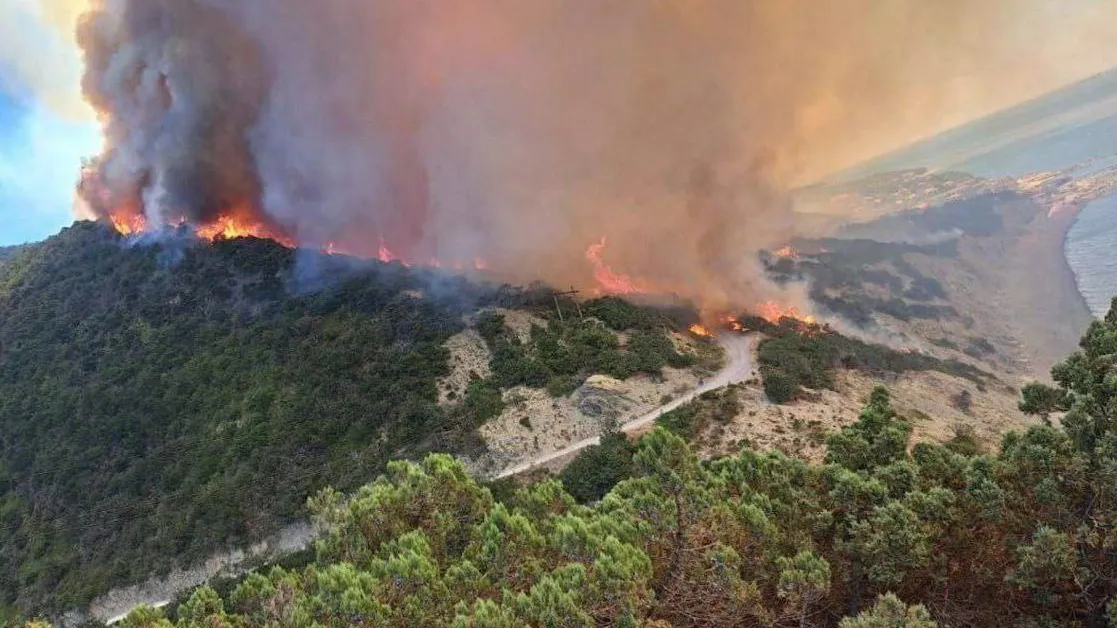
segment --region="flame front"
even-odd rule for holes
[[[791,318],[812,325],[816,323],[816,318],[812,315],[805,315],[797,308],[793,306],[785,305],[772,301],[759,304],[756,309],[758,315],[771,323],[776,324],[783,318]]]
[[[710,330],[703,326],[699,324],[694,324],[689,327],[689,331],[693,334],[700,337],[711,337],[714,335]]]
[[[248,218],[243,218],[235,213],[221,216],[212,223],[196,227],[194,231],[198,237],[208,240],[227,239],[233,239],[243,237],[254,237],[273,240],[289,247],[293,247],[295,243],[262,223]]]
[[[109,219],[114,229],[119,233],[126,236],[136,235],[143,232],[147,229],[147,222],[145,217],[141,214],[121,212],[120,214],[112,215]]]
[[[647,293],[648,289],[629,276],[616,272],[602,260],[602,255],[606,246],[606,240],[603,236],[599,243],[592,244],[587,249],[584,257],[592,263],[594,270],[594,277],[602,291],[611,294],[632,294]]]
[[[746,330],[743,324],[737,319],[731,316],[727,316],[722,319],[723,324],[728,328],[733,331],[738,332],[745,332]]]

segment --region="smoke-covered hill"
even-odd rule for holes
[[[446,341],[464,329],[463,317],[484,307],[531,308],[536,300],[553,309],[551,291],[487,287],[425,270],[287,249],[269,240],[243,239],[205,243],[185,237],[147,245],[131,245],[99,224],[79,223],[43,243],[26,247],[0,267],[0,606],[17,604],[25,609],[77,607],[114,586],[140,581],[157,571],[197,561],[215,550],[260,538],[302,513],[305,498],[326,484],[352,488],[376,476],[390,458],[416,456],[427,450],[475,452],[484,447],[475,428],[502,410],[501,389],[520,384],[568,392],[595,371],[621,378],[687,362],[661,334],[684,323],[611,301],[583,304],[614,325],[641,327],[625,345],[617,342],[618,332],[591,325],[550,329],[556,353],[527,356],[517,340],[502,341],[499,317],[487,317],[496,354],[490,378],[471,382],[455,400],[440,399],[439,381],[452,373]]]
[[[0,268],[0,611],[80,608],[102,593],[265,537],[303,514],[306,498],[326,485],[351,490],[381,473],[387,461],[443,450],[495,465],[510,464],[595,436],[611,422],[652,410],[696,384],[713,366],[712,343],[680,333],[698,319],[686,306],[654,310],[607,297],[576,304],[543,286],[493,287],[434,271],[286,248],[274,242],[249,238],[203,242],[185,235],[138,245],[95,223],[79,223],[43,243],[22,247]],[[766,380],[782,378],[789,400],[818,397],[803,389],[836,388],[837,370],[857,371],[862,379],[937,372],[952,386],[979,385],[987,376],[969,366],[849,340],[813,325],[809,333],[776,333],[782,326],[759,325],[774,340],[761,344],[758,372]],[[760,397],[741,412],[742,421],[771,408],[757,379],[746,387]]]

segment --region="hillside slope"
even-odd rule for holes
[[[600,373],[619,380],[661,377],[664,368],[683,370],[700,364],[699,356],[681,353],[671,339],[693,319],[694,312],[649,310],[610,298],[580,304],[588,318],[555,320],[553,291],[543,286],[519,288],[478,284],[437,271],[288,249],[274,242],[249,238],[205,243],[186,236],[145,243],[130,242],[93,223],[79,223],[43,243],[27,247],[0,266],[0,609],[64,610],[83,606],[109,589],[200,562],[214,552],[255,542],[298,518],[307,497],[327,484],[352,489],[381,473],[387,461],[441,450],[473,458],[485,456],[489,446],[477,429],[511,408],[518,390],[532,390],[559,399],[581,389],[589,376]],[[486,365],[461,365],[455,352],[464,336],[479,338],[487,345]],[[515,318],[539,321],[521,334],[511,327]]]
[[[826,238],[796,240],[796,254],[789,257],[767,256],[770,277],[781,283],[805,282],[819,314],[843,320],[853,327],[845,331],[910,346],[947,358],[964,360],[996,370],[1010,381],[1043,378],[1058,359],[1075,348],[1079,331],[1091,319],[1062,251],[1063,238],[1084,198],[1073,202],[1060,201],[1081,186],[1069,180],[1026,193],[1021,191],[982,192],[938,205],[895,212],[870,221],[845,225]],[[1098,184],[1087,198],[1107,187]]]
[[[293,252],[266,241],[240,240],[209,246],[128,247],[98,226],[85,222],[21,253],[0,269],[0,591],[5,603],[50,599],[74,605],[112,584],[144,576],[159,557],[198,557],[215,545],[255,538],[298,513],[307,494],[327,480],[352,487],[372,477],[397,450],[447,426],[436,402],[435,380],[447,371],[444,341],[461,328],[459,303],[409,297],[420,279],[401,267],[371,265],[358,271],[336,268],[334,275],[353,274],[322,291],[289,298]]]
[[[434,454],[420,464],[394,463],[383,477],[350,495],[327,489],[310,502],[310,511],[324,532],[310,565],[278,566],[197,590],[162,610],[138,609],[126,620],[133,626],[533,626],[814,626],[839,628],[969,626],[1109,626],[1117,619],[1117,562],[1111,549],[1117,512],[1117,440],[1108,411],[1114,401],[1111,373],[1117,306],[1105,320],[1091,325],[1079,351],[1054,370],[1060,388],[1028,387],[1023,405],[1038,415],[1070,410],[1061,426],[1046,422],[1006,436],[997,451],[984,455],[964,433],[944,444],[912,443],[912,423],[898,415],[886,388],[874,388],[856,421],[825,437],[828,451],[822,464],[749,448],[704,463],[678,433],[687,431],[685,420],[659,427],[633,446],[618,437],[574,463],[578,473],[508,491],[481,486],[452,458]],[[733,409],[733,400],[715,390],[696,402],[712,422]],[[576,497],[570,486],[604,489]]]
[[[4,263],[5,261],[9,259],[17,253],[22,247],[20,246],[2,246],[0,249],[0,264]]]

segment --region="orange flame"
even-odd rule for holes
[[[379,241],[377,256],[378,260],[384,263],[388,263],[394,261],[400,261],[403,265],[407,266],[408,264],[400,260],[386,245],[382,236]]]
[[[735,318],[731,316],[725,316],[722,320],[726,327],[733,331],[740,332],[746,331],[744,325]]]
[[[805,315],[797,308],[793,306],[788,306],[772,301],[760,304],[757,308],[757,314],[761,317],[773,324],[777,323],[783,318],[789,318],[801,321],[812,325],[816,323],[815,317],[811,315]]]
[[[700,337],[712,337],[713,333],[705,327],[699,324],[694,324],[689,327],[689,331],[693,334]]]
[[[127,236],[135,235],[141,233],[146,230],[147,226],[146,218],[141,214],[122,213],[110,216],[109,219],[114,229],[122,235]]]
[[[604,236],[599,242],[589,246],[585,254],[586,259],[590,261],[594,268],[594,277],[604,292],[612,294],[628,294],[645,293],[649,290],[627,275],[616,272],[602,260],[602,254],[606,246],[606,240]]]
[[[794,248],[789,245],[787,245],[773,252],[775,256],[783,258],[789,258],[793,259],[798,257],[798,252]]]
[[[235,214],[228,214],[220,217],[212,223],[198,227],[194,230],[198,237],[209,240],[226,239],[233,239],[243,237],[255,237],[274,240],[285,246],[294,247],[293,242],[275,232],[259,221],[239,217]]]

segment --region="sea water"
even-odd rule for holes
[[[1066,257],[1076,277],[1079,290],[1094,315],[1100,317],[1107,313],[1112,298],[1117,295],[1117,192],[1090,203],[1082,209],[1067,236],[1065,246]]]

